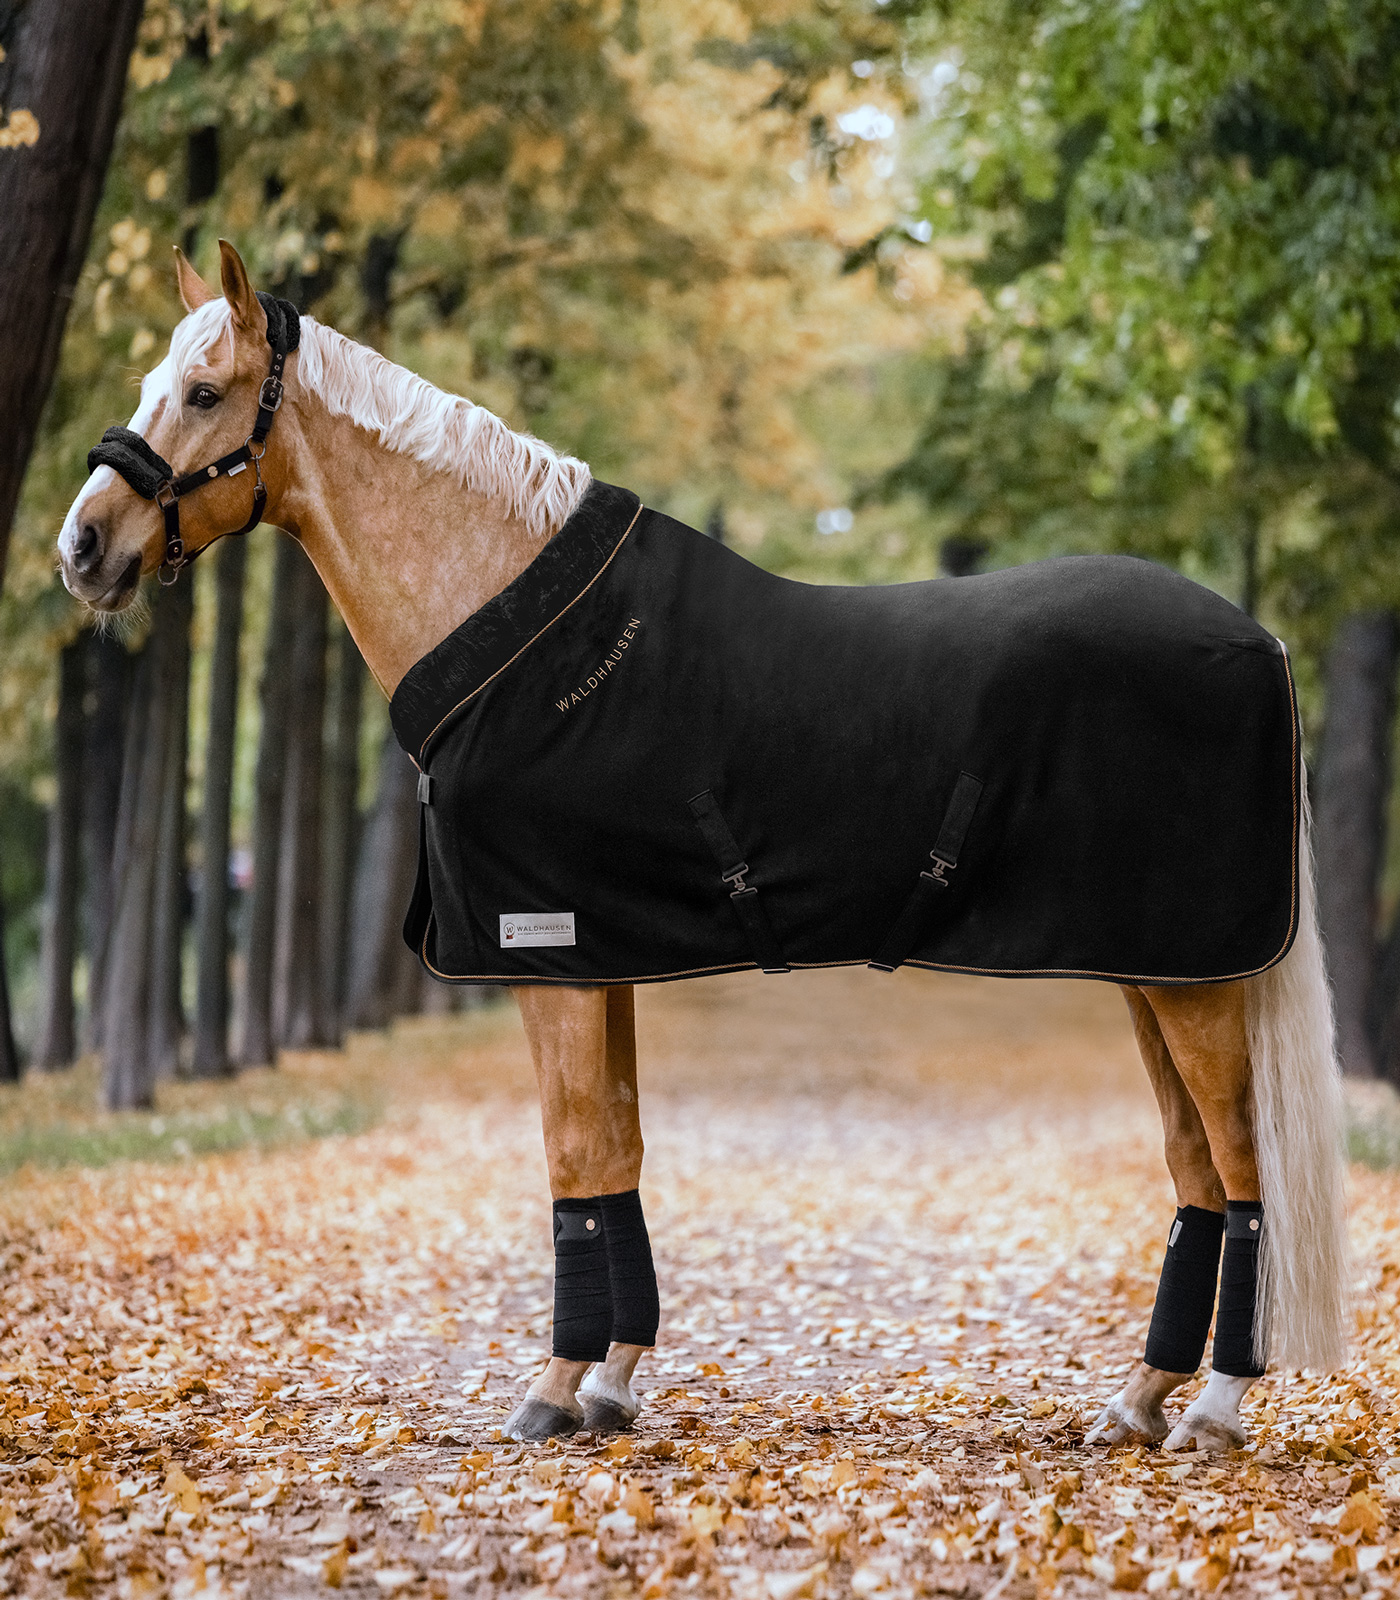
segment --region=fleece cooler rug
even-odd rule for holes
[[[1066,975],[1152,983],[1222,980],[1260,972],[1287,953],[1297,922],[1298,723],[1286,652],[1273,637],[1221,597],[1147,561],[1110,555],[1063,558],[984,575],[882,587],[818,587],[775,577],[619,489],[598,483],[528,569],[410,669],[391,701],[395,734],[422,770],[419,877],[404,934],[434,976],[465,981],[588,983],[677,979],[758,966],[766,970],[870,962],[1013,976]]]

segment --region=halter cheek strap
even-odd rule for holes
[[[174,584],[182,567],[201,552],[186,553],[180,532],[179,499],[222,476],[235,477],[251,464],[256,474],[251,514],[242,527],[224,531],[229,535],[244,535],[260,523],[268,500],[260,468],[266,440],[283,400],[282,374],[287,356],[299,346],[299,313],[290,302],[259,292],[257,297],[267,316],[267,339],[272,352],[268,377],[262,382],[254,427],[242,446],[206,466],[180,476],[136,431],[123,427],[110,427],[87,457],[89,473],[101,465],[111,466],[143,499],[154,500],[161,509],[165,528],[165,554],[159,575],[161,584]]]

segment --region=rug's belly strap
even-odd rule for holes
[[[766,974],[790,971],[757,890],[744,881],[751,870],[711,792],[707,789],[691,799],[689,805],[697,825],[720,868],[721,880],[730,890],[730,901],[747,937],[757,963]]]
[[[921,871],[914,889],[869,966],[878,970],[892,972],[906,960],[916,948],[934,908],[950,888],[950,874],[954,871],[984,787],[981,780],[964,771],[959,776],[931,853],[932,868]]]

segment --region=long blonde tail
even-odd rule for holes
[[[1279,1367],[1334,1369],[1345,1359],[1350,1321],[1348,1248],[1345,1219],[1342,1091],[1334,1044],[1332,1009],[1316,916],[1310,816],[1304,772],[1299,854],[1300,912],[1297,937],[1286,959],[1249,984],[1248,1045],[1252,1071],[1254,1136],[1265,1216],[1255,1330],[1256,1355],[1261,1365],[1271,1357]]]

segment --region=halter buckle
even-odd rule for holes
[[[259,395],[259,407],[274,413],[279,410],[283,400],[284,388],[282,380],[274,375],[263,379]]]
[[[163,512],[177,501],[178,497],[173,481],[168,479],[157,487],[154,498],[157,505]]]

